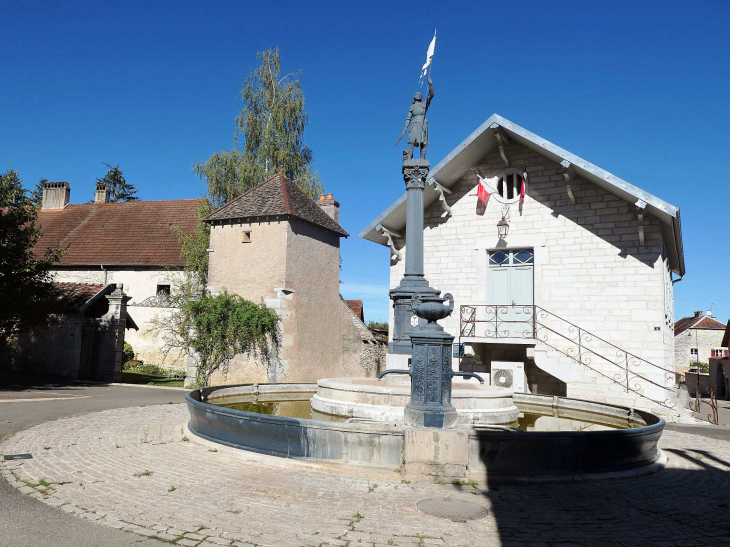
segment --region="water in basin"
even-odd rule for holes
[[[523,431],[593,431],[627,429],[644,426],[644,422],[638,421],[631,422],[595,413],[570,411],[564,412],[536,408],[532,405],[516,405],[520,411],[518,423],[513,426]],[[349,419],[345,416],[335,416],[313,411],[310,404],[312,394],[302,393],[290,394],[270,393],[256,396],[251,394],[223,397],[219,399],[212,398],[206,402],[214,405],[237,410],[275,416],[336,422],[343,422]]]

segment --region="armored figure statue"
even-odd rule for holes
[[[433,84],[430,76],[428,79],[428,94],[425,103],[423,102],[422,95],[419,91],[414,95],[413,102],[408,113],[402,135],[406,133],[410,124],[410,131],[408,134],[408,150],[404,159],[413,159],[413,153],[416,146],[420,147],[420,158],[425,159],[429,142],[428,137],[428,124],[426,116],[430,103],[434,96]]]

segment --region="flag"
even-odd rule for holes
[[[486,202],[493,190],[488,183],[489,182],[481,177],[478,177],[479,181],[477,190],[477,194],[478,200],[482,202]],[[489,180],[492,181],[492,179]]]
[[[436,29],[433,38],[428,48],[427,55],[427,62],[423,65],[422,69],[419,83],[422,84],[424,76],[427,74],[427,70],[431,62],[434,55],[435,50],[436,34]]]
[[[527,178],[527,177],[526,167],[524,171],[522,177],[520,194],[521,196],[521,203],[524,203],[525,195],[525,182]]]

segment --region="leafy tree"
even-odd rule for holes
[[[215,297],[201,287],[196,276],[188,272],[178,272],[179,277],[173,284],[169,305],[180,309],[174,313],[156,315],[151,322],[150,333],[160,337],[163,342],[163,353],[166,357],[171,352],[189,355],[194,354],[198,360],[198,373],[195,383],[196,387],[207,387],[214,371],[221,370],[225,375],[229,363],[236,355],[243,354],[259,360],[269,368],[276,363],[280,348],[280,337],[277,313],[262,303],[258,305],[237,295],[224,292]]]
[[[134,185],[127,182],[122,172],[119,168],[119,165],[113,166],[107,163],[103,163],[109,168],[107,174],[102,178],[97,178],[96,182],[106,184],[110,187],[109,202],[119,202],[138,201],[137,191]]]
[[[313,153],[303,142],[303,133],[310,120],[305,112],[305,100],[297,74],[280,75],[281,69],[278,47],[257,54],[263,62],[244,81],[240,95],[244,105],[236,118],[234,146],[232,150],[216,152],[204,162],[193,166],[194,173],[206,180],[208,197],[216,207],[228,202],[280,171],[293,180],[312,198],[316,198],[324,189],[318,174],[313,168]]]
[[[370,328],[376,330],[388,330],[389,326],[390,325],[386,322],[381,322],[371,321],[367,324],[368,328]]]
[[[207,216],[213,211],[213,207],[209,202],[200,207],[196,214],[198,222],[194,231],[190,233],[184,231],[177,226],[172,227],[173,232],[177,235],[178,239],[181,244],[181,256],[185,261],[185,270],[195,275],[202,285],[207,282],[208,266],[208,254],[207,250],[209,246],[210,234],[210,225],[201,220]]]
[[[40,229],[36,224],[38,209],[22,185],[22,181],[16,172],[11,169],[0,175],[0,346],[5,345],[13,336],[37,326],[49,326],[59,294],[52,282],[51,266],[60,259],[64,251],[47,249],[41,258],[32,252],[41,235]]]

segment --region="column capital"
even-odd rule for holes
[[[430,170],[430,164],[428,160],[416,159],[412,159],[403,161],[402,171],[407,188],[413,188],[424,189],[427,176]]]

